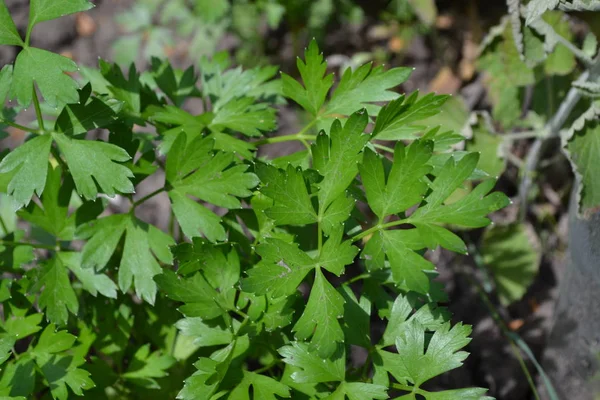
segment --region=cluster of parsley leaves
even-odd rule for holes
[[[71,59],[29,46],[30,33],[37,23],[91,8],[89,1],[31,0],[30,18],[25,40],[19,34],[4,2],[0,0],[0,44],[23,47],[13,65],[4,66],[0,73],[0,100],[17,99],[14,107],[3,107],[0,124],[30,133],[24,144],[3,153],[0,165],[1,239],[0,397],[10,399],[38,397],[64,399],[82,395],[91,398],[267,399],[286,398],[365,400],[395,398],[412,399],[485,399],[486,389],[468,388],[434,392],[422,387],[428,380],[462,365],[471,327],[450,322],[450,314],[437,303],[447,300],[435,279],[435,266],[423,256],[425,250],[440,247],[466,254],[465,244],[448,226],[474,228],[489,225],[488,214],[507,205],[507,197],[492,191],[495,181],[478,168],[478,154],[450,149],[463,140],[459,134],[415,126],[418,121],[437,113],[447,96],[400,96],[393,90],[410,76],[410,68],[385,69],[367,64],[355,70],[347,70],[336,85],[314,40],[298,63],[300,81],[284,74],[276,80],[276,67],[232,68],[223,54],[200,62],[200,72],[175,70],[169,63],[155,58],[150,69],[140,74],[133,66],[124,74],[120,67],[101,60],[98,69],[80,68],[82,87],[68,73],[79,70]],[[276,107],[287,99],[301,106],[309,117],[306,126],[295,135],[276,136]],[[166,192],[173,217],[168,234],[135,215],[148,199]],[[303,143],[307,149],[271,160],[260,152],[263,145],[294,140]],[[133,196],[147,176],[164,176],[164,185],[146,196]],[[397,142],[392,150],[375,140],[418,131],[411,143]],[[132,202],[128,213],[113,212],[109,199],[117,194]],[[181,107],[188,98],[201,98],[205,112],[194,116]],[[368,359],[357,368],[349,361],[353,345],[366,349]],[[17,116],[33,103],[38,119],[25,126]],[[470,193],[458,197],[454,194],[468,179],[480,182]],[[370,326],[374,319],[383,320],[383,335]]]

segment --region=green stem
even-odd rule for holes
[[[405,385],[398,383],[391,383],[391,387],[395,389],[401,390],[413,393],[417,393],[421,391],[419,389],[412,386]]]
[[[32,133],[37,134],[41,134],[43,133],[40,129],[35,129],[21,125],[17,123],[11,122],[11,121],[0,118],[0,124],[4,124],[18,129],[23,131]]]
[[[269,370],[278,365],[281,361],[277,359],[276,360],[271,362],[271,363],[256,370],[252,371],[252,372],[256,374],[260,374]]]
[[[373,142],[373,146],[377,149],[383,150],[384,151],[389,152],[393,154],[394,153],[394,149],[387,146],[382,145],[374,143]]]
[[[45,131],[43,119],[40,106],[39,99],[37,95],[37,92],[35,88],[35,85],[32,85],[32,89],[33,97],[32,95],[34,105],[39,128],[42,132]]]
[[[154,191],[149,194],[138,200],[133,203],[133,208],[135,208],[141,204],[145,202],[151,198],[165,191],[166,189],[166,187],[162,187]]]
[[[265,138],[252,143],[256,146],[261,146],[261,145],[277,143],[292,141],[313,140],[317,140],[315,135],[309,135],[305,134],[319,121],[319,118],[316,118],[308,124],[301,130],[295,134],[290,135],[278,136],[269,138]]]
[[[62,250],[57,246],[40,244],[24,242],[12,241],[0,240],[0,245],[11,247],[25,246],[29,246],[35,248],[57,251]]]
[[[51,147],[51,153],[56,160],[60,165],[65,172],[69,170],[68,166],[60,156],[59,152],[58,152],[57,148],[53,147]]]
[[[343,285],[349,285],[360,280],[367,279],[371,277],[371,274],[369,273],[365,273],[358,275],[343,283]]]
[[[378,224],[354,236],[350,239],[353,243],[367,236],[380,230],[383,230],[392,227],[408,223],[410,222],[410,218],[406,218],[408,219],[403,219],[383,224]]]

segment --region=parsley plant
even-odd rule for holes
[[[73,60],[29,46],[29,36],[37,23],[91,8],[89,1],[32,0],[27,37],[20,37],[4,2],[0,0],[0,44],[22,47],[14,65],[5,65],[0,74],[0,100],[17,99],[13,107],[3,107],[0,124],[30,133],[25,143],[4,154],[0,164],[1,218],[0,265],[2,269],[0,335],[0,397],[13,399],[38,398],[68,399],[75,395],[101,399],[237,399],[316,398],[362,400],[395,398],[412,399],[486,399],[486,388],[463,388],[437,392],[427,390],[427,381],[464,363],[471,327],[451,323],[433,263],[423,256],[426,250],[439,247],[466,254],[465,242],[447,227],[477,228],[490,224],[487,215],[509,204],[506,195],[492,191],[496,181],[478,167],[479,153],[450,150],[464,138],[457,134],[419,125],[419,121],[438,113],[447,96],[399,95],[393,90],[410,76],[411,68],[385,69],[368,64],[345,72],[336,85],[314,40],[298,63],[300,81],[284,74],[276,80],[277,68],[231,69],[225,57],[203,60],[198,71],[173,69],[168,62],[154,59],[150,70],[143,73],[101,61],[98,69],[81,68],[82,87],[68,74],[79,70]],[[296,135],[276,136],[276,105],[287,100],[304,108],[307,124]],[[168,234],[137,216],[147,200],[166,192],[173,218]],[[304,151],[273,159],[258,154],[264,145],[297,140],[306,146]],[[161,187],[144,197],[134,193],[150,175],[165,177]],[[194,116],[181,107],[189,97],[202,99],[205,112]],[[129,212],[115,213],[109,199],[117,195],[130,201]],[[22,125],[21,111],[33,104],[37,121]],[[351,359],[355,348],[364,348],[368,358],[357,366]],[[468,194],[455,194],[467,180],[478,182]],[[380,143],[379,138],[394,139],[394,148]],[[386,328],[380,333],[370,325],[375,321]]]

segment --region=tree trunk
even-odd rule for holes
[[[559,294],[554,316],[554,324],[550,334],[544,360],[544,368],[548,374],[561,400],[600,400],[600,376],[598,372],[600,351],[600,212],[596,212],[588,219],[578,218],[576,196],[572,195],[569,213],[569,246],[566,271],[559,289]]]

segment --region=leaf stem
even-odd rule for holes
[[[132,203],[133,208],[135,208],[153,197],[165,191],[166,191],[166,186],[155,190],[147,195],[136,201]]]
[[[32,133],[36,134],[40,134],[44,133],[39,129],[35,129],[18,124],[11,121],[0,118],[0,124],[4,124],[18,129],[23,131]]]
[[[360,280],[367,279],[371,277],[371,274],[369,273],[364,273],[350,279],[342,284],[343,286],[349,285]]]
[[[283,142],[292,141],[316,140],[316,135],[309,135],[305,134],[319,121],[319,118],[315,118],[314,120],[309,123],[301,130],[295,134],[265,138],[252,143],[256,146],[259,146],[267,144],[279,143]]]
[[[393,154],[394,153],[394,149],[384,145],[373,143],[371,144],[377,149],[379,149]]]
[[[278,359],[275,359],[275,361],[273,361],[269,364],[253,371],[252,372],[256,374],[260,374],[265,372],[271,369],[281,363],[282,362]]]
[[[410,218],[405,218],[407,219],[402,219],[382,224],[378,224],[350,238],[351,242],[355,242],[367,236],[380,230],[408,223],[410,222]]]
[[[35,88],[35,84],[32,84],[32,90],[33,96],[32,96],[39,128],[43,133],[45,131],[43,119],[40,106],[39,100],[36,89]]]

